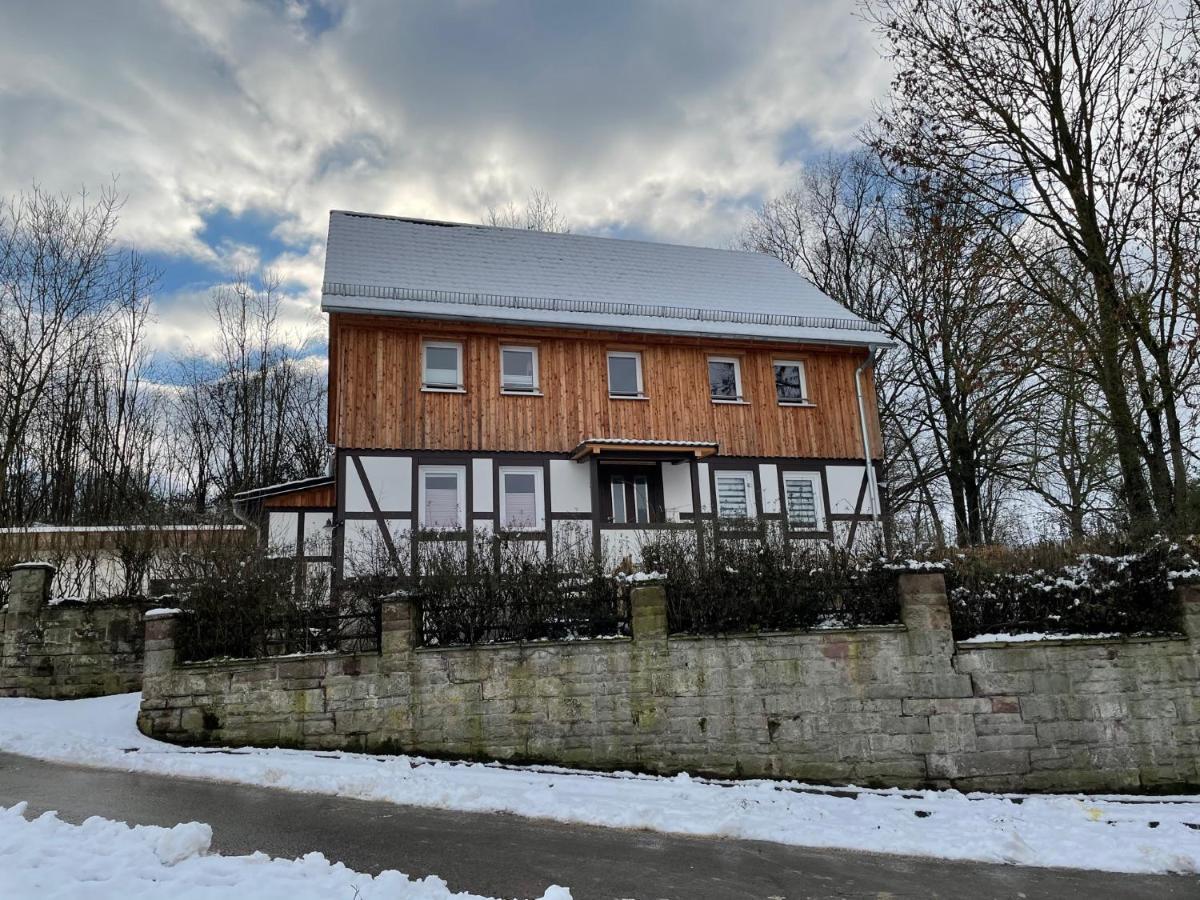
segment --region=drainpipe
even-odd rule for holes
[[[872,520],[877,527],[881,521],[877,506],[878,488],[875,469],[871,453],[869,433],[862,380],[862,376],[865,370],[874,367],[876,356],[876,350],[871,348],[866,359],[855,370],[855,383],[860,423],[862,443],[868,481],[868,491]]]
[[[231,505],[232,511],[235,517],[250,527],[255,536],[256,543],[261,542],[262,536],[259,522],[251,518],[246,510],[238,500],[232,500]]]

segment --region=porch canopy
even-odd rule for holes
[[[660,440],[623,438],[588,438],[581,442],[571,453],[571,459],[578,462],[593,458],[651,458],[665,460],[681,460],[693,458],[703,458],[717,454],[718,444],[714,442]]]

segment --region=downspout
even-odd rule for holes
[[[855,369],[855,383],[865,464],[868,482],[868,496],[873,524],[878,527],[880,523],[880,516],[877,503],[878,487],[875,469],[871,453],[869,433],[862,379],[863,373],[869,368],[873,368],[876,357],[876,348],[870,348],[867,358]]]
[[[238,500],[235,499],[231,501],[231,506],[234,516],[245,524],[250,527],[254,534],[256,543],[261,543],[262,537],[261,530],[261,526],[259,522],[251,518],[246,510]]]

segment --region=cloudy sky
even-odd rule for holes
[[[162,270],[155,341],[166,353],[205,331],[202,298],[238,266],[272,266],[285,280],[290,321],[316,323],[327,214],[332,207],[471,222],[538,187],[551,195],[576,231],[724,246],[760,200],[787,187],[807,160],[847,147],[886,88],[888,74],[850,0],[783,0],[779,2],[519,2],[515,0],[120,0],[65,2],[12,0],[0,6],[0,193],[10,195],[36,182],[54,191],[103,186],[115,177],[127,197],[119,237],[145,251]]]

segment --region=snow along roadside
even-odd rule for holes
[[[239,900],[250,895],[259,900],[323,900],[352,897],[367,900],[487,900],[475,894],[451,892],[442,879],[432,876],[417,880],[390,869],[375,876],[358,873],[315,852],[295,860],[272,858],[261,852],[246,856],[210,855],[212,831],[208,825],[194,822],[173,827],[133,826],[95,816],[77,826],[60,820],[49,812],[31,821],[25,818],[25,802],[8,809],[0,808],[0,897],[87,897],[91,900],[133,900],[168,897],[184,900]],[[572,900],[569,890],[552,885],[540,900]]]
[[[177,747],[146,738],[135,729],[139,694],[76,701],[0,699],[0,750],[38,758],[103,768],[247,784],[344,797],[471,812],[503,812],[564,822],[739,839],[766,840],[785,844],[1038,866],[1058,866],[1135,873],[1200,873],[1200,797],[1134,798],[1054,795],[1023,797],[939,791],[860,790],[853,794],[785,781],[720,782],[679,776],[668,778],[621,773],[609,775],[546,767],[521,768],[345,753],[247,749],[235,751]]]

